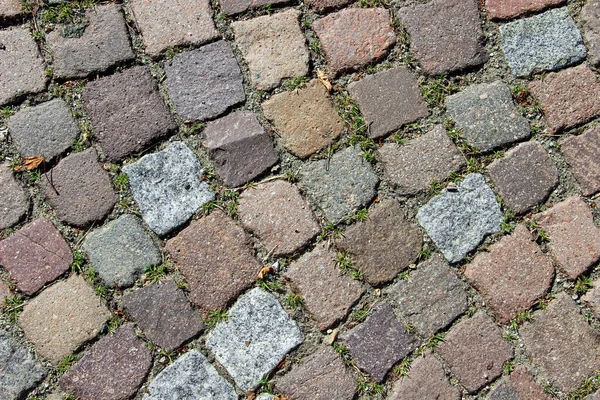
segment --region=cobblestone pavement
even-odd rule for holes
[[[600,399],[600,79],[600,0],[208,0],[0,0],[0,400],[13,399],[395,399],[488,399],[493,400]]]

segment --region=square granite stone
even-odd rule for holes
[[[549,400],[551,399],[545,392],[543,388],[534,381],[532,376],[525,366],[519,364],[509,376],[502,379],[499,384],[492,390],[486,400],[517,400],[521,399],[538,400]]]
[[[586,130],[583,134],[576,136],[569,136],[561,144],[560,151],[571,168],[571,172],[574,176],[579,184],[581,191],[584,196],[590,196],[600,191],[600,127]]]
[[[0,0],[0,20],[9,20],[22,14],[23,10],[23,4],[18,0]]]
[[[526,14],[538,12],[547,8],[560,5],[566,3],[566,0],[485,0],[485,6],[488,16],[493,20],[506,20],[515,18]]]
[[[586,293],[582,298],[583,303],[590,308],[593,314],[596,318],[600,318],[600,280],[596,279],[598,280],[593,281],[593,288]]]
[[[23,399],[27,397],[27,393],[31,390],[43,380],[47,373],[46,369],[34,356],[30,350],[7,331],[0,329],[0,372],[0,387],[3,389],[0,398],[8,400],[17,399]]]
[[[8,228],[12,226],[21,220],[27,212],[29,207],[29,200],[24,190],[14,177],[11,166],[6,163],[1,163],[0,168],[0,230]]]
[[[595,66],[600,65],[600,0],[588,0],[581,10],[580,16],[584,23],[583,29],[588,51],[588,62]]]

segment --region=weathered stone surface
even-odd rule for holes
[[[255,257],[249,240],[244,231],[222,212],[216,211],[209,215],[193,222],[175,237],[167,242],[166,248],[175,263],[186,279],[189,286],[191,300],[205,312],[225,307],[252,284],[260,271],[261,265]]]
[[[342,339],[346,344],[357,366],[374,377],[376,381],[381,382],[394,364],[401,360],[414,350],[419,344],[419,339],[406,331],[402,323],[398,321],[390,304],[384,303],[375,308],[372,315],[363,323],[345,335]]]
[[[39,354],[45,357],[55,364],[75,351],[79,346],[95,337],[100,331],[104,323],[111,315],[107,308],[95,294],[93,288],[87,284],[82,277],[74,275],[66,280],[59,282],[48,288],[26,303],[19,318],[19,324],[23,330],[27,339],[33,343]]]
[[[384,167],[385,173],[399,195],[411,195],[430,189],[432,182],[442,182],[453,172],[467,166],[464,158],[458,149],[449,137],[442,125],[437,125],[429,132],[403,145],[392,143],[386,143],[378,149],[377,154]]]
[[[583,302],[595,313],[596,318],[600,317],[600,280],[593,281],[593,288],[582,297]]]
[[[516,18],[524,14],[540,11],[549,7],[560,5],[566,2],[565,0],[486,0],[486,11],[491,20],[503,20]]]
[[[461,314],[467,309],[467,296],[465,291],[466,285],[460,280],[441,255],[435,254],[430,260],[420,263],[416,270],[412,271],[409,279],[399,281],[390,293],[399,305],[399,310],[404,317],[417,331],[422,337],[430,337],[440,330],[448,326]]]
[[[226,186],[233,187],[242,185],[260,175],[279,160],[270,137],[252,112],[246,111],[237,111],[215,121],[208,123],[204,131],[205,143],[214,162],[217,173]]]
[[[184,294],[171,279],[161,283],[156,283],[126,294],[123,298],[123,309],[138,325],[148,339],[168,352],[171,352],[196,335],[205,327],[199,315],[195,312]]]
[[[338,8],[340,8],[352,3],[352,0],[305,0],[305,4],[318,13],[323,13],[326,11]]]
[[[568,9],[564,7],[547,11],[541,14],[517,20],[500,26],[500,31],[504,55],[514,75],[520,77],[526,77],[535,72],[558,70],[583,60],[586,56],[586,48],[581,34],[569,13]]]
[[[79,153],[73,153],[62,160],[47,174],[52,177],[52,185],[48,179],[40,180],[39,185],[46,199],[54,210],[57,217],[66,223],[78,226],[86,226],[93,222],[104,218],[112,209],[118,200],[118,196],[114,191],[108,174],[98,162],[98,157],[95,149],[91,148]]]
[[[541,144],[535,141],[530,141],[519,145],[506,153],[504,158],[495,161],[488,166],[488,172],[495,189],[500,195],[503,201],[507,206],[518,214],[522,214],[533,207],[545,201],[558,183],[558,174],[557,169],[549,155]]]
[[[168,112],[167,108],[159,96],[154,80],[148,67],[139,66],[90,82],[86,87],[83,98],[94,133],[109,160],[116,162],[121,160],[129,154],[140,152],[157,140],[177,128]]]
[[[256,287],[239,298],[229,311],[227,320],[218,324],[208,335],[206,345],[215,355],[216,360],[225,367],[236,383],[244,391],[253,390],[264,376],[274,369],[290,350],[302,343],[303,335],[298,326],[285,311],[274,296]]]
[[[162,371],[152,382],[149,386],[147,390],[149,394],[144,395],[143,400],[161,400],[165,399],[180,400],[185,400],[196,396],[205,397],[210,399],[235,400],[239,399],[232,385],[219,375],[217,371],[202,354],[195,350],[191,350]]]
[[[4,305],[4,299],[13,297],[14,294],[9,285],[3,281],[0,281],[0,303]]]
[[[357,210],[368,205],[376,195],[376,189],[379,179],[368,163],[364,160],[358,147],[349,147],[336,153],[328,160],[320,160],[306,163],[300,171],[300,186],[304,189],[311,200],[320,207],[329,221],[335,223],[339,222]]]
[[[105,5],[98,5],[88,10],[85,15],[88,24],[80,37],[63,37],[66,27],[54,29],[46,35],[46,40],[53,57],[53,73],[56,78],[64,79],[69,78],[81,78],[95,72],[102,72],[118,64],[125,62],[134,58],[134,54],[130,45],[124,18],[119,6],[115,4],[107,4]]]
[[[0,386],[3,390],[0,394],[0,400],[9,400],[25,398],[26,393],[37,385],[46,376],[46,369],[36,361],[34,357],[29,350],[6,331],[0,329],[0,372]]]
[[[349,70],[356,69],[382,58],[387,52],[390,47],[394,45],[396,38],[393,28],[390,23],[390,14],[388,10],[383,8],[347,8],[324,17],[315,21],[312,26],[320,41],[320,45],[325,53],[330,70],[333,75]]]
[[[270,15],[261,16],[253,19],[234,22],[231,25],[235,35],[237,45],[248,65],[250,82],[259,90],[269,90],[278,86],[284,78],[289,78],[306,75],[308,71],[309,54],[304,36],[299,25],[300,10],[291,9],[286,11]]]
[[[366,289],[359,282],[344,274],[335,266],[336,253],[327,247],[326,242],[316,246],[314,250],[306,253],[296,261],[292,263],[284,274],[285,278],[291,281],[292,285],[304,300],[305,307],[317,322],[319,329],[324,330],[334,325],[345,317],[352,306],[357,302]]]
[[[584,400],[600,400],[600,391],[595,392],[595,393],[585,397]]]
[[[124,166],[123,171],[129,176],[129,183],[135,199],[139,206],[144,220],[153,231],[159,235],[163,236],[188,221],[201,207],[204,203],[214,200],[214,195],[210,190],[208,184],[201,179],[203,172],[202,166],[193,152],[183,142],[173,142],[166,148],[159,152],[145,156],[134,163]]]
[[[349,254],[354,263],[360,270],[367,281],[373,285],[379,285],[395,278],[398,273],[406,268],[415,261],[422,246],[423,239],[422,231],[405,219],[404,212],[395,200],[385,200],[378,204],[370,210],[367,221],[357,223],[346,230],[342,239],[337,242],[337,247]]]
[[[245,97],[242,84],[242,75],[231,48],[225,41],[219,41],[194,50],[181,53],[174,58],[170,64],[165,65],[168,90],[177,112],[182,118],[189,120],[202,120],[215,118],[222,114],[230,107],[244,101]]]
[[[594,265],[600,258],[600,229],[595,225],[591,211],[587,204],[579,197],[572,197],[555,205],[550,209],[542,213],[534,215],[533,219],[547,232],[549,240],[548,246],[551,254],[559,267],[567,274],[570,279],[574,279]]]
[[[562,392],[570,392],[580,387],[586,377],[590,376],[600,368],[600,337],[587,323],[576,305],[566,293],[562,292],[551,302],[547,309],[535,313],[532,321],[523,325],[519,332],[525,344],[525,348],[531,357],[534,364],[540,367],[543,376]]]
[[[283,180],[275,180],[244,191],[239,198],[238,210],[242,224],[257,237],[266,249],[276,257],[291,254],[307,245],[310,240],[320,232],[320,228],[307,201],[302,197],[294,185]]]
[[[526,311],[545,295],[552,285],[554,274],[554,268],[550,259],[543,254],[539,246],[534,242],[528,229],[520,223],[511,235],[505,236],[498,242],[491,245],[488,251],[477,254],[473,261],[466,267],[465,276],[479,292],[500,323],[507,324],[513,319],[518,312]]]
[[[503,339],[501,331],[485,313],[480,310],[476,315],[457,324],[444,339],[442,343],[438,346],[437,350],[452,372],[469,393],[475,392],[501,375],[504,363],[510,360],[513,356],[513,348]]]
[[[88,233],[83,243],[83,247],[92,266],[102,280],[110,287],[116,285],[121,288],[131,287],[147,266],[160,264],[162,260],[160,252],[138,218],[132,215],[122,215],[117,219],[108,223],[103,227]]]
[[[399,21],[407,31],[410,36],[410,52],[417,60],[425,73],[434,75],[457,71],[478,66],[485,63],[488,57],[484,47],[484,36],[481,26],[479,11],[476,0],[434,0],[425,4],[421,4],[400,8],[398,15]]]
[[[277,5],[284,4],[289,2],[289,0],[222,0],[220,2],[221,10],[228,15],[232,15],[241,13],[250,9],[254,9],[259,8],[263,6],[270,5]]]
[[[144,342],[138,339],[133,328],[129,324],[121,327],[113,334],[107,335],[93,345],[80,361],[75,364],[72,369],[60,378],[59,383],[64,390],[74,395],[79,399],[86,400],[100,399],[115,400],[132,397],[143,382],[152,364],[152,357]]]
[[[529,85],[530,91],[540,102],[550,133],[554,133],[571,128],[584,123],[600,114],[600,98],[596,95],[600,90],[600,84],[595,73],[585,64],[555,73],[549,73],[544,80],[533,81]]]
[[[59,232],[49,220],[39,218],[23,227],[4,240],[0,241],[0,263],[8,272],[19,290],[28,295],[35,293],[46,284],[53,281],[65,272],[71,265],[73,258],[70,248]]]
[[[216,39],[220,36],[214,25],[209,0],[177,0],[166,2],[159,0],[135,0],[130,3],[130,7],[138,27],[147,53],[153,56],[158,56],[170,46],[186,46],[202,44]]]
[[[46,84],[45,69],[43,61],[39,53],[37,45],[31,36],[28,28],[14,28],[12,29],[0,31],[0,43],[3,47],[3,53],[0,59],[0,105],[12,102],[27,94],[40,92],[45,89]]]
[[[597,128],[588,130],[579,136],[569,136],[561,145],[561,151],[566,161],[571,167],[571,171],[579,184],[581,191],[584,196],[591,196],[600,190],[600,129]]]
[[[538,384],[534,381],[532,376],[525,366],[519,365],[515,369],[508,377],[504,378],[496,388],[492,390],[486,400],[518,400],[522,399],[539,400],[549,400],[550,398]]]
[[[353,82],[348,85],[348,90],[351,96],[356,99],[366,122],[370,123],[369,134],[372,138],[382,137],[398,129],[405,124],[413,122],[429,115],[429,111],[420,91],[416,75],[404,67],[398,67],[367,76],[357,82]]]
[[[15,179],[9,164],[2,163],[0,167],[0,230],[10,227],[18,222],[27,213],[29,201],[23,189]]]
[[[351,372],[346,369],[343,360],[329,347],[321,346],[299,364],[293,367],[293,369],[276,383],[276,390],[291,398],[299,400],[349,400],[353,399],[357,384]]]
[[[326,88],[317,80],[311,80],[306,87],[293,92],[286,92],[274,95],[262,105],[265,116],[272,122],[279,136],[281,145],[297,157],[305,158],[332,143],[342,132],[344,125],[332,104]],[[320,118],[313,118],[316,114]]]
[[[588,61],[592,64],[596,66],[600,65],[600,0],[589,0],[582,8],[580,16],[585,23],[584,26],[584,35],[587,41],[588,57]]]
[[[13,18],[21,14],[23,10],[22,3],[18,0],[0,0],[0,20]]]
[[[43,156],[49,161],[64,152],[76,138],[79,132],[77,124],[71,113],[69,106],[62,99],[56,99],[31,107],[22,109],[10,118],[7,123],[11,137],[21,156]]]
[[[484,176],[477,173],[471,173],[463,181],[458,184],[457,189],[452,191],[446,190],[431,200],[424,206],[419,209],[417,216],[419,223],[424,227],[428,234],[449,262],[453,263],[461,260],[482,241],[485,236],[497,232],[500,228],[503,217],[493,192],[485,182]]]

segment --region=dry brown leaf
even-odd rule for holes
[[[14,167],[15,172],[16,171],[20,170],[25,169],[28,171],[34,170],[34,169],[38,168],[40,164],[45,161],[45,158],[41,156],[31,156],[25,158],[23,163]]]
[[[266,275],[274,272],[274,268],[272,266],[268,265],[268,266],[263,267],[258,274],[258,279],[263,279]]]
[[[325,86],[328,91],[330,91],[332,90],[332,86],[330,82],[329,81],[327,74],[324,71],[317,69],[317,76],[320,82]]]
[[[279,394],[274,396],[274,400],[291,400],[288,397],[281,394]]]
[[[247,400],[255,400],[256,398],[256,393],[252,391],[248,391],[247,393],[246,391]]]

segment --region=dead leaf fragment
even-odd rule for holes
[[[45,160],[46,159],[42,156],[32,156],[24,158],[23,163],[14,167],[14,170],[17,171],[24,169],[28,171],[34,170],[35,169],[39,167]]]
[[[256,393],[252,391],[248,391],[247,393],[246,391],[247,400],[255,400],[256,398]]]
[[[329,337],[327,341],[327,345],[332,346],[335,341],[339,333],[339,329],[337,328],[333,330]]]
[[[291,400],[288,397],[280,394],[274,396],[274,400]]]
[[[267,275],[271,273],[274,273],[274,268],[270,265],[263,267],[258,274],[258,279],[262,279]]]
[[[332,86],[330,82],[329,81],[327,74],[324,71],[317,69],[317,76],[320,82],[325,86],[328,91],[330,91],[332,90]]]

